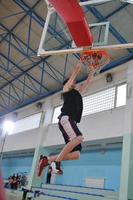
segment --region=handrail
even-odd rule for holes
[[[92,189],[96,190],[94,189],[101,190],[110,191],[114,191],[115,193],[115,189],[105,188],[89,187],[87,186],[74,185],[60,184],[51,184],[49,185],[61,186],[65,186],[76,187],[85,188]],[[39,188],[41,187],[37,187],[35,188]],[[33,188],[34,188],[34,187],[33,186]]]
[[[104,197],[104,195],[91,193],[84,192],[80,192],[68,190],[56,189],[52,188],[48,188],[44,187],[45,188],[41,188],[39,189],[44,189],[58,191],[65,192],[78,194],[87,195],[93,196]],[[32,188],[33,188],[33,187],[32,186]]]

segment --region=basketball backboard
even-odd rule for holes
[[[95,17],[91,16],[90,17],[90,13],[88,13],[88,5],[93,4],[97,4],[112,1],[110,0],[94,0],[86,1],[82,3],[80,1],[80,6],[82,7],[87,22],[93,36],[93,44],[92,46],[76,47],[76,46],[66,25],[52,6],[50,5],[48,0],[45,0],[48,7],[48,11],[46,19],[44,28],[42,34],[38,51],[38,56],[43,56],[61,54],[76,53],[84,51],[91,48],[92,49],[114,49],[129,48],[133,47],[133,43],[125,44],[113,44],[112,42],[110,46],[108,41],[109,37],[109,21],[106,21],[98,23],[93,23],[94,19],[93,18]],[[83,35],[80,37],[84,37]]]

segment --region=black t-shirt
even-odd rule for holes
[[[77,91],[77,90],[73,89],[67,92],[65,92],[62,94],[63,96],[64,103],[62,108],[61,109],[62,114],[70,116],[74,121],[79,122],[80,122],[82,114],[83,108],[83,103],[81,94]]]

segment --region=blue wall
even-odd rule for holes
[[[29,173],[31,169],[33,157],[22,157],[20,158],[11,158],[3,159],[2,162],[2,167],[3,175],[4,179],[8,179],[7,178],[14,173]]]
[[[64,174],[61,176],[56,176],[55,183],[59,184],[63,184],[78,185],[85,186],[85,180],[87,177],[96,178],[105,178],[105,188],[119,190],[120,179],[121,161],[122,152],[119,148],[119,150],[107,150],[104,154],[99,151],[82,153],[80,159],[75,161],[64,161],[62,164]]]
[[[104,154],[99,151],[88,152],[82,153],[80,159],[75,161],[66,161],[62,162],[63,171],[63,175],[59,176],[56,176],[56,178],[55,183],[59,184],[78,185],[85,186],[85,180],[87,177],[98,178],[105,178],[105,188],[119,190],[120,179],[121,161],[122,152],[120,148],[115,150],[107,150]],[[33,157],[23,157],[21,158],[14,158],[4,159],[2,163],[3,173],[4,179],[6,179],[11,175],[14,173],[26,172],[29,173],[31,169]]]

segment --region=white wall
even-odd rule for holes
[[[83,117],[80,124],[79,123],[79,127],[84,136],[84,141],[87,141],[110,138],[116,137],[116,138],[121,136],[122,137],[124,133],[124,127],[123,129],[124,121],[124,108],[126,107],[121,107],[116,109],[105,111],[87,116]],[[36,147],[39,142],[41,131],[40,129],[35,129],[33,130],[24,132],[8,136],[5,143],[4,148],[4,152],[26,149],[31,149]],[[56,124],[53,124],[49,125],[47,130],[47,132],[45,128],[43,128],[44,132],[45,135],[46,133],[46,138],[43,143],[43,146],[49,146],[53,145],[64,144],[64,141],[60,131],[59,132],[58,125]]]
[[[39,141],[37,140],[39,140],[40,130],[38,129],[33,129],[35,130],[27,131],[20,133],[12,135],[9,135],[6,139],[6,141],[4,147],[4,151],[12,151],[26,149],[30,149],[35,148]]]
[[[102,112],[83,117],[79,127],[83,133],[84,137],[85,137],[85,141],[95,140],[99,139],[106,138],[118,137],[123,135],[124,113],[124,107],[119,108]],[[21,133],[13,135],[7,137],[4,149],[4,151],[9,151],[25,149],[35,148],[39,142],[41,131],[40,129],[36,129],[34,130],[28,131]],[[126,81],[126,67],[128,63],[120,67],[116,68],[111,71],[113,73],[114,79],[112,83],[106,83],[105,77],[106,73],[102,74],[95,78],[96,79],[91,85],[88,91],[83,95],[87,95],[92,93],[112,86],[120,83]],[[43,143],[44,146],[48,146],[53,145],[60,144],[64,143],[63,139],[59,130],[57,124],[50,124],[46,130],[46,126],[44,129],[45,139]],[[62,101],[60,97],[60,93],[58,93],[54,95],[44,99],[44,104],[45,104],[50,101],[52,105],[52,107],[59,105],[63,102]],[[32,114],[37,112],[37,108],[35,108],[35,104],[31,105],[25,108],[18,111],[18,118],[20,119],[22,115],[23,117],[29,115],[29,113],[33,113]],[[45,105],[43,108],[48,113],[49,111]]]

